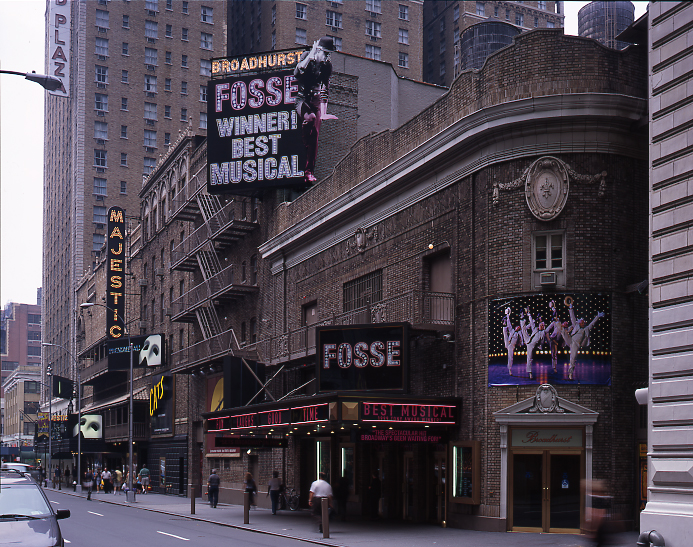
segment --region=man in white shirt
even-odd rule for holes
[[[101,475],[104,487],[103,488],[105,494],[106,494],[110,493],[111,489],[111,481],[112,475],[110,471],[109,472],[107,468],[104,468],[104,470]]]
[[[310,488],[309,503],[312,509],[312,513],[318,523],[318,530],[321,534],[323,532],[322,521],[321,501],[323,497],[328,498],[328,506],[331,507],[333,494],[331,486],[326,480],[326,474],[323,472],[319,472],[319,479],[313,482]]]

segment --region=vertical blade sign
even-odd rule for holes
[[[124,236],[125,232],[124,211],[119,207],[111,207],[108,212],[108,219],[107,230],[108,236],[107,247],[107,293],[106,297],[107,307],[107,319],[106,324],[108,339],[118,339],[125,335],[125,325],[122,319],[124,315],[125,307],[125,245]]]

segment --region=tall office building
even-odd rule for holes
[[[468,57],[462,53],[462,47],[469,44],[461,40],[464,31],[473,25],[490,20],[497,20],[514,25],[522,32],[538,28],[563,28],[564,14],[563,1],[531,1],[519,2],[497,1],[466,1],[462,0],[442,1],[424,1],[423,51],[424,81],[448,86],[466,66],[461,60]],[[474,45],[479,50],[478,39]],[[501,29],[504,38],[507,33]],[[486,32],[486,36],[494,34]],[[491,48],[489,54],[495,49]]]
[[[40,288],[36,304],[8,303],[2,311],[2,332],[3,342],[1,352],[1,362],[0,386],[4,383],[8,376],[16,369],[21,366],[34,365],[40,365],[41,359],[41,311]],[[4,396],[1,387],[0,388],[0,396]]]
[[[578,32],[580,36],[591,38],[595,39],[606,46],[615,49],[623,49],[631,44],[615,38],[634,22],[634,13],[635,7],[631,1],[593,1],[581,8],[578,13]]]
[[[45,106],[44,205],[44,341],[62,346],[75,354],[75,284],[100,256],[104,242],[108,208],[122,206],[130,219],[139,216],[139,192],[146,177],[155,167],[160,157],[190,124],[196,133],[206,134],[206,84],[211,72],[211,59],[225,52],[226,2],[199,0],[175,0],[60,2],[48,0],[46,14],[46,63],[48,73],[62,77],[64,88],[47,95]],[[74,360],[59,347],[44,348],[45,363],[50,358],[55,374],[74,378]]]
[[[422,80],[422,54],[421,33],[423,0],[401,0],[397,1],[369,0],[336,0],[321,2],[306,0],[301,2],[229,0],[228,18],[229,38],[228,50],[230,56],[262,51],[286,49],[309,44],[327,34],[333,38],[337,51],[391,63],[399,76],[417,80]]]

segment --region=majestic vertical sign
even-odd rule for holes
[[[107,293],[106,297],[107,315],[107,339],[114,340],[123,337],[126,333],[123,321],[125,306],[125,244],[124,237],[125,231],[124,210],[119,207],[111,207],[108,212],[107,233]]]
[[[59,78],[63,85],[59,88],[48,93],[64,97],[69,97],[69,86],[71,50],[71,4],[70,0],[50,0],[47,25],[49,37],[48,64],[49,69],[48,74]]]

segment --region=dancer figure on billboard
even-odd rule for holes
[[[589,337],[590,331],[595,325],[598,319],[606,315],[602,312],[598,312],[596,316],[588,326],[584,318],[576,319],[572,303],[572,298],[566,296],[566,303],[569,308],[569,312],[572,326],[565,322],[562,325],[561,332],[566,345],[570,347],[570,355],[569,380],[573,380],[573,374],[576,364],[576,358],[580,348],[589,346],[590,342]]]
[[[535,347],[542,344],[545,339],[545,326],[544,322],[540,320],[539,325],[536,326],[533,318],[527,307],[525,311],[529,320],[529,326],[532,331],[528,331],[526,327],[526,322],[524,318],[525,313],[521,313],[521,330],[524,341],[527,347],[527,361],[526,370],[529,374],[529,378],[533,380],[533,374],[532,369]]]
[[[315,163],[317,155],[319,133],[322,120],[338,118],[326,113],[329,93],[329,81],[332,70],[332,65],[330,61],[330,52],[335,51],[334,40],[330,37],[323,37],[314,43],[310,51],[303,53],[301,59],[294,70],[294,74],[298,88],[296,99],[296,109],[302,123],[302,139],[306,149],[307,157],[304,173],[306,182],[313,183],[317,180],[314,175]]]
[[[508,374],[512,377],[512,368],[514,357],[514,352],[517,345],[521,346],[523,342],[521,332],[521,327],[519,326],[513,328],[511,323],[510,316],[511,310],[508,306],[505,311],[505,321],[506,325],[503,328],[504,343],[508,353]]]
[[[551,299],[549,306],[552,312],[552,321],[545,331],[547,340],[551,353],[551,358],[553,370],[555,373],[557,370],[557,358],[558,350],[563,340],[561,331],[562,325],[555,306],[555,302]]]

